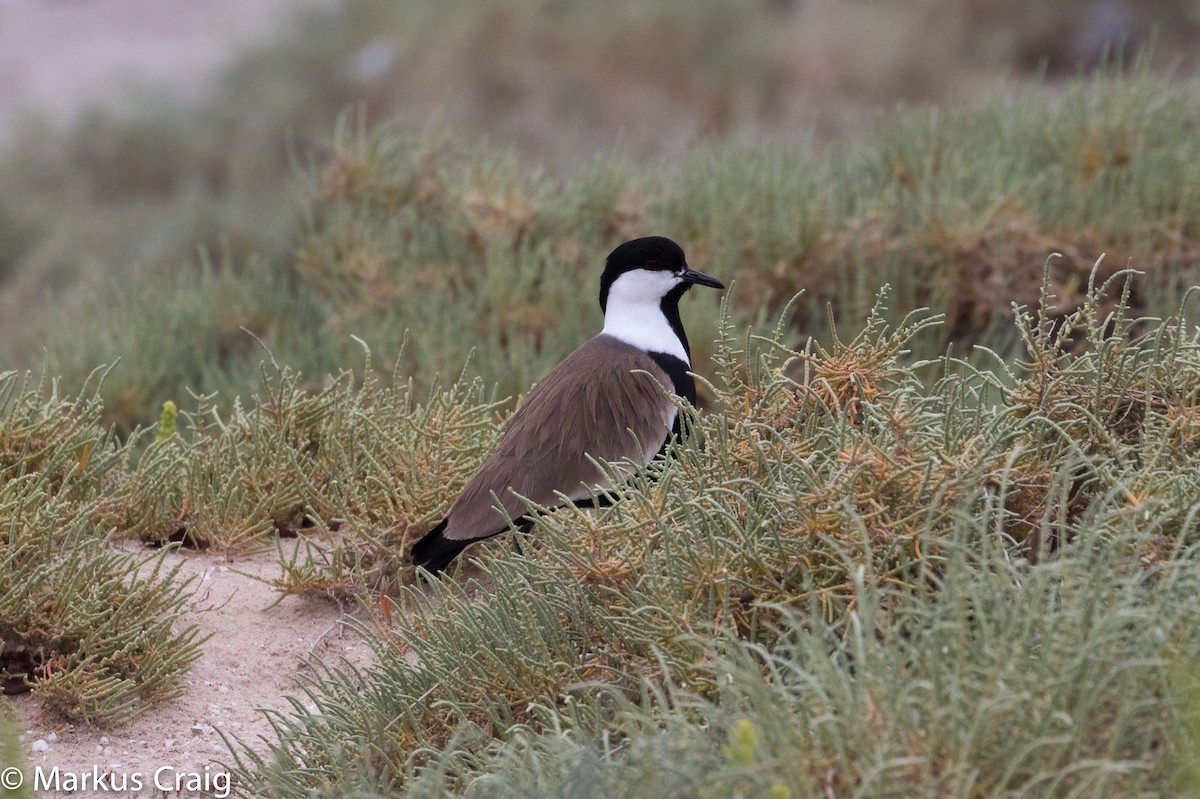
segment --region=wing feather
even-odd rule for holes
[[[589,462],[588,455],[597,460],[645,465],[653,457],[669,434],[676,410],[661,388],[672,386],[667,374],[644,352],[603,333],[587,341],[539,382],[513,417],[495,453],[484,463],[447,514],[446,539],[469,540],[491,536],[505,529],[505,519],[496,509],[496,499],[512,519],[528,512],[518,494],[542,505],[560,505],[556,491],[577,500],[588,496],[590,487],[608,487],[604,475]]]

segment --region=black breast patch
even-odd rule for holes
[[[674,393],[684,398],[694,406],[696,402],[696,390],[694,378],[689,373],[689,365],[677,356],[658,352],[649,352],[648,355],[666,372],[672,383]],[[671,434],[664,442],[658,453],[660,457],[664,454],[672,438],[679,439],[682,433],[682,416],[677,414],[673,423]]]
[[[659,352],[649,352],[648,354],[663,370],[671,380],[673,392],[678,395],[688,400],[689,404],[696,405],[696,391],[694,379],[689,372],[690,367],[681,359],[676,356]]]

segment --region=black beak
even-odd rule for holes
[[[723,283],[715,278],[685,266],[684,270],[680,275],[685,283],[705,286],[718,289],[724,289],[725,287]]]

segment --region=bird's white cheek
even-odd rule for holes
[[[609,298],[610,305],[613,301],[630,303],[645,302],[657,302],[682,281],[678,275],[668,271],[656,271],[636,270],[626,273],[617,278],[610,287]]]

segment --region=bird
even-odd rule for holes
[[[626,477],[653,460],[681,430],[677,406],[664,391],[665,387],[694,406],[697,398],[689,344],[680,316],[679,301],[694,285],[724,289],[720,280],[690,268],[680,245],[665,236],[651,236],[624,242],[608,255],[600,281],[599,303],[604,317],[603,329],[556,365],[531,391],[512,417],[495,450],[464,487],[441,521],[410,550],[413,564],[436,576],[471,544],[508,531],[510,518],[526,532],[533,523],[526,499],[546,508],[562,507],[564,495],[576,504],[592,504],[596,491],[611,488],[611,477]],[[609,462],[617,474],[598,469],[595,461]]]

